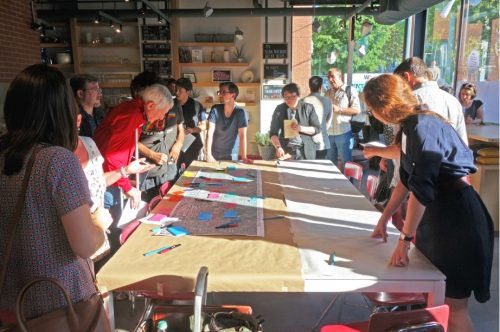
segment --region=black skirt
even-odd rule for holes
[[[457,190],[441,190],[436,193],[436,199],[427,207],[416,234],[416,246],[432,263],[446,275],[446,297],[458,299],[468,298],[473,290],[476,299],[480,302],[486,302],[490,297],[490,285],[494,243],[493,222],[487,210],[481,199],[470,185]]]

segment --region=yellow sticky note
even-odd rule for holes
[[[195,176],[195,174],[194,173],[189,171],[185,171],[183,174],[184,177],[190,178],[194,178]]]

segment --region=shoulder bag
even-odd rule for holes
[[[56,280],[51,278],[36,278],[23,287],[18,296],[16,303],[16,317],[18,321],[18,326],[14,326],[4,331],[35,331],[39,332],[52,331],[79,331],[110,332],[110,326],[104,308],[104,303],[96,286],[96,293],[86,300],[73,304],[65,287]],[[59,288],[63,293],[66,299],[68,306],[27,321],[24,316],[23,309],[24,300],[27,292],[31,287],[41,282],[50,282]],[[36,146],[27,164],[20,195],[17,201],[15,212],[8,229],[10,236],[3,262],[3,268],[0,275],[0,292],[3,285],[7,271],[7,267],[14,241],[18,221],[20,220],[25,200],[27,188],[33,165],[37,155],[41,148]],[[93,279],[95,286],[96,284],[95,277],[89,265],[88,266],[89,270]]]

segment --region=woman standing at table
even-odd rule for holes
[[[461,87],[459,93],[459,100],[463,108],[465,120],[466,124],[483,124],[484,115],[483,108],[483,102],[479,100],[474,100],[477,94],[477,90],[476,86],[472,83],[464,83]]]
[[[401,128],[396,137],[396,141],[401,147],[401,163],[400,174],[401,180],[396,187],[371,237],[381,237],[386,241],[387,235],[386,226],[390,217],[409,194],[407,214],[401,235],[391,259],[391,266],[406,266],[409,262],[408,253],[412,239],[416,236],[416,247],[439,269],[446,275],[446,302],[450,308],[450,331],[473,331],[472,322],[468,313],[467,302],[472,290],[478,302],[486,302],[490,297],[490,283],[494,241],[492,220],[479,196],[465,180],[467,175],[476,171],[473,161],[472,152],[447,122],[434,112],[422,111],[408,84],[396,75],[382,75],[369,81],[364,88],[366,105],[375,117],[385,124],[400,124]]]
[[[14,314],[16,298],[22,287],[33,279],[41,277],[55,278],[65,286],[73,303],[87,299],[96,293],[90,270],[92,263],[87,259],[103,244],[105,227],[98,222],[99,218],[92,218],[89,206],[91,202],[86,180],[77,158],[72,152],[77,147],[77,133],[76,122],[77,106],[61,72],[46,65],[31,65],[18,74],[9,87],[5,100],[4,113],[8,132],[0,138],[0,268],[6,275],[0,287],[0,323],[16,323]],[[26,319],[30,319],[67,306],[64,296],[47,282],[30,289],[25,306]],[[37,151],[27,185],[26,194],[21,198],[21,187],[28,162],[35,151]],[[15,207],[19,198],[24,200],[20,217],[15,217]]]

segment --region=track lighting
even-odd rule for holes
[[[245,39],[244,38],[244,35],[242,31],[238,28],[240,27],[236,27],[235,33],[234,34],[236,39],[241,40]]]
[[[114,22],[110,20],[109,22],[109,26],[110,28],[114,28],[115,26]]]
[[[96,24],[99,24],[100,22],[100,20],[99,15],[97,15],[94,20],[95,25]]]
[[[144,3],[143,2],[139,11],[140,14],[142,15],[146,15],[146,7]]]
[[[205,17],[208,17],[212,15],[214,10],[213,9],[213,8],[209,6],[209,2],[207,1],[203,9],[203,13]]]
[[[118,24],[115,29],[116,33],[121,33],[123,28],[121,24]]]
[[[98,16],[104,19],[109,20],[109,27],[113,29],[118,33],[119,33],[122,31],[124,23],[120,20],[117,18],[102,11],[98,11]]]
[[[159,14],[158,16],[158,24],[163,24],[164,23],[163,20]]]

